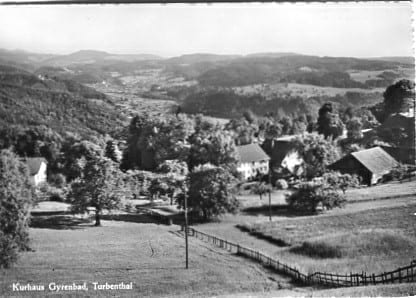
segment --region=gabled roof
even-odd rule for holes
[[[380,147],[372,148],[351,153],[351,155],[370,171],[373,173],[382,173],[391,169],[398,165],[398,162],[390,155]]]
[[[32,176],[35,175],[39,172],[42,162],[46,164],[47,164],[47,162],[45,158],[44,158],[38,157],[40,158],[26,158],[26,162],[28,166],[30,175]]]
[[[259,161],[266,160],[270,160],[270,158],[263,150],[258,144],[247,144],[249,145],[237,146],[237,151],[239,155],[241,164],[242,163],[246,163]]]

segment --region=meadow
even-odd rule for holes
[[[177,235],[178,226],[166,226],[148,222],[144,217],[142,222],[132,222],[103,220],[103,227],[93,227],[89,220],[66,216],[36,217],[30,232],[32,251],[24,252],[16,265],[8,270],[0,270],[0,297],[9,296],[18,294],[11,291],[13,282],[36,284],[44,284],[46,288],[49,283],[67,284],[88,282],[89,292],[64,292],[66,294],[133,296],[201,296],[243,292],[245,291],[264,292],[290,286],[287,279],[276,277],[270,278],[270,273],[257,264],[241,262],[240,258],[206,244],[190,241],[190,249],[189,269],[185,269],[184,239]],[[109,290],[97,292],[93,290],[92,282],[106,283],[133,283],[133,290]],[[41,297],[57,293],[46,290],[40,293],[32,292],[20,292],[18,295],[37,296]]]

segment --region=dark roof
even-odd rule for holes
[[[249,145],[237,146],[237,151],[239,155],[240,159],[240,162],[243,163],[253,162],[265,160],[270,160],[270,158],[263,150],[258,144],[247,144]]]
[[[357,160],[372,173],[382,173],[391,169],[398,165],[398,162],[390,155],[380,147],[375,147],[368,149],[351,153],[351,157],[352,156]]]
[[[40,167],[43,161],[46,165],[47,162],[46,159],[40,157],[38,158],[26,158],[26,162],[28,166],[30,175],[32,176],[37,174],[39,171]]]

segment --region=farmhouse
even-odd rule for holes
[[[263,175],[268,174],[269,170],[269,162],[270,158],[263,150],[258,144],[250,144],[241,146],[237,146],[237,150],[239,157],[239,164],[237,170],[242,174],[244,179],[247,180],[254,178],[258,175]]]
[[[26,162],[28,166],[30,177],[30,181],[36,186],[37,186],[42,183],[46,182],[47,178],[47,161],[43,158],[28,158],[27,157]]]
[[[297,137],[294,135],[292,136],[286,136],[269,140],[267,140],[263,143],[263,147],[266,153],[270,155],[271,159],[271,164],[272,168],[283,174],[293,175],[297,175],[301,173],[302,169],[303,160],[293,145],[293,140]]]
[[[380,147],[376,147],[352,153],[345,156],[328,167],[331,169],[339,171],[342,173],[355,174],[359,176],[363,184],[372,185],[378,183],[384,175],[390,172],[394,167],[398,165],[397,161]]]

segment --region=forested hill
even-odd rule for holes
[[[89,139],[93,136],[116,133],[124,123],[123,119],[116,113],[105,95],[91,88],[70,80],[64,80],[56,78],[47,78],[10,66],[0,66],[0,127],[15,125],[24,127],[44,125],[61,134],[70,132]]]
[[[360,82],[356,81],[349,75],[348,71],[379,71],[388,70],[396,72],[400,78],[400,68],[414,68],[414,60],[401,58],[400,61],[388,60],[380,60],[364,59],[341,57],[321,57],[291,54],[274,56],[265,54],[264,56],[259,55],[233,58],[227,60],[192,63],[183,65],[170,65],[170,70],[191,79],[196,79],[201,85],[208,86],[220,86],[224,87],[239,86],[262,83],[279,82],[292,82],[322,86],[348,88],[368,88],[373,87],[373,82]],[[386,87],[393,82],[384,82],[383,87]]]

